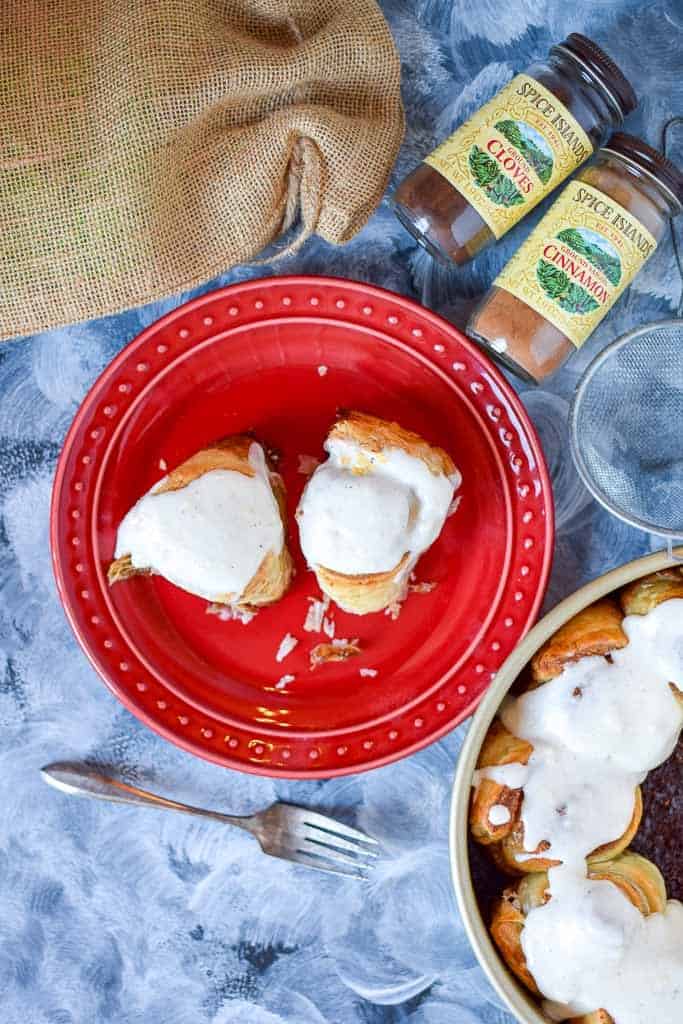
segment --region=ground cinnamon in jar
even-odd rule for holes
[[[392,198],[396,215],[422,246],[440,261],[462,264],[505,233],[591,155],[637,104],[635,93],[621,71],[598,45],[586,37],[574,32],[563,42],[553,47],[546,61],[538,61],[517,77],[424,160],[401,184]]]
[[[683,174],[672,162],[640,139],[618,132],[565,189],[519,250],[501,272],[471,317],[467,332],[517,374],[527,380],[540,381],[559,368],[587,338],[650,257],[666,229],[668,218],[683,211]]]

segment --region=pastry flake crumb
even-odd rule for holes
[[[305,476],[310,476],[320,464],[320,460],[319,460],[313,456],[302,454],[298,454],[298,465],[297,472]]]
[[[324,377],[328,372],[328,367],[325,365],[319,365],[317,368],[317,372],[320,377]]]
[[[309,606],[303,626],[304,631],[311,632],[322,632],[323,623],[330,601],[329,596],[324,596],[322,601],[315,597],[308,597]]]
[[[275,659],[278,663],[282,662],[294,649],[298,643],[298,639],[288,632],[283,638],[278,648]]]
[[[337,662],[344,661],[351,657],[359,655],[361,652],[360,644],[358,639],[351,640],[339,638],[331,641],[331,643],[318,643],[310,652],[310,666],[312,670],[319,665],[329,662]]]
[[[278,681],[275,685],[275,689],[283,689],[289,684],[295,680],[295,675],[289,674],[284,674]]]
[[[162,458],[160,458],[158,463],[160,471],[166,472],[168,468],[168,466],[166,460]]]
[[[447,513],[447,518],[449,518],[456,513],[458,509],[462,499],[462,495],[458,495],[453,498],[450,504]]]
[[[432,592],[438,585],[436,581],[424,581],[420,582],[411,582],[408,586],[409,593],[424,594]]]
[[[396,621],[400,615],[402,606],[400,601],[393,601],[385,608],[384,613],[385,615],[390,617],[392,621]]]
[[[214,615],[223,621],[229,621],[236,620],[245,625],[249,624],[253,620],[257,614],[257,609],[235,608],[229,605],[213,603],[207,606],[205,614]]]
[[[359,676],[363,677],[375,678],[378,674],[378,670],[371,668],[366,668],[364,667],[359,669]]]

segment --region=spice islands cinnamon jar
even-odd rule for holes
[[[668,219],[683,211],[683,173],[668,159],[638,138],[617,132],[584,169],[569,183],[521,247],[503,269],[471,317],[467,330],[471,337],[488,348],[499,360],[526,380],[539,381],[553,372],[584,342],[653,253],[667,227]]]
[[[511,82],[422,162],[401,184],[392,198],[396,215],[422,246],[438,259],[463,264],[505,233],[590,156],[637,105],[635,93],[620,69],[599,46],[583,35],[572,32],[564,42],[552,47],[547,60],[535,63]]]

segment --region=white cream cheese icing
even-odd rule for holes
[[[605,1008],[617,1024],[679,1024],[683,1018],[683,904],[670,899],[664,912],[644,916],[615,885],[605,880],[590,880],[562,867],[550,871],[551,899],[543,906],[531,910],[526,919],[521,938],[527,964],[540,989],[549,998],[545,1006],[550,1017],[561,1020]]]
[[[504,704],[500,715],[508,731],[531,742],[534,748],[527,765],[514,764],[479,770],[473,783],[486,776],[512,788],[524,788],[521,812],[525,850],[532,852],[542,839],[551,844],[543,855],[563,862],[549,872],[550,901],[527,912],[521,940],[528,966],[554,1017],[564,1019],[603,1008],[620,1024],[679,1024],[683,1017],[683,904],[670,900],[665,912],[644,917],[612,882],[588,879],[585,859],[596,847],[622,836],[633,814],[634,789],[650,770],[666,760],[675,746],[683,723],[683,711],[669,684],[683,690],[683,599],[664,602],[644,616],[627,616],[621,624],[630,642],[607,658],[587,657],[566,666],[557,678]]]
[[[488,817],[489,821],[494,827],[506,824],[510,821],[511,817],[510,811],[506,806],[497,804],[490,808]]]
[[[118,529],[115,558],[130,554],[134,568],[149,568],[186,591],[211,601],[238,601],[268,552],[280,553],[284,543],[284,531],[276,498],[273,493],[263,450],[255,441],[249,449],[249,462],[256,473],[252,478],[236,471],[213,470],[202,475],[184,487],[159,494],[153,493],[163,481],[159,481],[125,516]]]
[[[366,451],[354,442],[331,438],[325,445],[329,458],[315,470],[305,489],[297,512],[302,550],[310,567],[321,566],[343,574],[356,575],[389,571],[398,565],[407,553],[410,557],[402,572],[407,577],[418,558],[437,538],[443,526],[455,489],[461,481],[457,472],[450,477],[432,472],[423,460],[396,448],[388,448],[377,454]]]

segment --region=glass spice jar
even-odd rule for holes
[[[583,35],[572,33],[560,44],[553,46],[546,60],[536,62],[519,75],[425,159],[399,186],[393,197],[394,212],[419,243],[437,259],[462,265],[506,232],[589,157],[637,105],[635,93],[620,69],[598,45]]]
[[[638,138],[617,132],[586,167],[570,182],[511,260],[507,263],[473,313],[466,330],[473,339],[489,349],[496,358],[524,379],[538,382],[557,370],[593,331],[652,254],[667,228],[668,219],[683,211],[683,174],[670,160]]]

